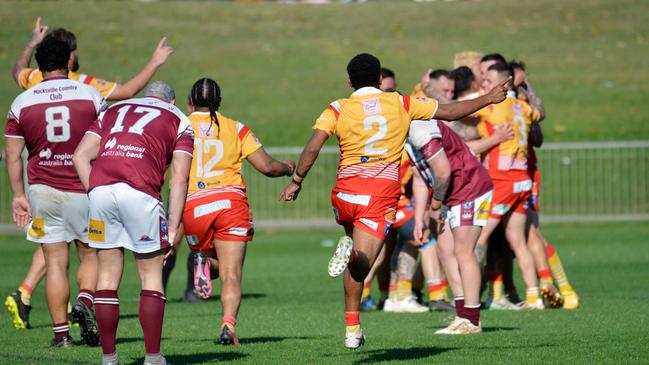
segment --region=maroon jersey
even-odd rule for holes
[[[85,192],[72,162],[74,151],[88,129],[97,119],[99,114],[106,106],[104,99],[95,88],[64,77],[49,78],[20,94],[14,101],[8,114],[8,120],[5,131],[5,138],[23,138],[28,152],[27,175],[29,184],[44,184],[63,191],[74,192]]]
[[[185,153],[192,156],[194,135],[191,123],[185,115],[175,106],[157,98],[147,97],[128,100],[112,105],[105,113],[87,132],[95,135],[101,139],[99,153],[92,165],[90,177],[90,190],[98,186],[120,183],[125,183],[137,190],[161,200],[160,194],[167,166],[171,163],[173,153]]]
[[[451,168],[451,179],[447,193],[443,203],[448,206],[454,206],[471,201],[483,195],[493,189],[493,185],[487,170],[483,167],[460,137],[442,122],[434,120],[427,121],[413,121],[410,127],[409,136],[412,143],[423,155],[427,161],[443,151],[448,158]]]

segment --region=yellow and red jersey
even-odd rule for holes
[[[81,82],[89,85],[97,89],[104,98],[108,98],[118,84],[113,81],[109,81],[97,78],[90,75],[69,71],[68,76],[69,79]],[[38,84],[43,81],[43,77],[42,72],[38,69],[24,68],[19,74],[18,80],[19,84],[22,89],[28,89]]]
[[[245,195],[245,182],[241,173],[243,160],[263,146],[248,127],[241,123],[217,113],[218,126],[212,122],[208,112],[195,112],[189,115],[189,119],[195,132],[193,159],[190,174],[188,193],[188,199],[204,196],[209,193],[228,191],[236,192]]]
[[[528,103],[519,100],[510,92],[505,100],[499,104],[492,104],[474,113],[480,120],[478,131],[482,138],[493,134],[495,126],[511,123],[514,130],[514,138],[503,142],[491,149],[485,158],[484,163],[493,179],[514,180],[529,178],[528,171],[528,142],[531,123],[539,121],[540,117],[538,110],[531,108]]]
[[[414,87],[413,91],[411,92],[411,96],[413,97],[426,98],[427,96],[424,92],[423,90],[422,83],[417,83]]]
[[[384,92],[372,87],[365,87],[355,91],[349,98],[340,99],[330,104],[315,122],[313,128],[324,131],[330,136],[334,134],[337,136],[340,150],[340,159],[338,168],[337,183],[335,189],[355,194],[367,194],[375,196],[396,197],[400,196],[399,168],[411,120],[433,118],[438,106],[437,100],[414,98],[401,95],[395,92]]]

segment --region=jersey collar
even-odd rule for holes
[[[380,93],[382,92],[381,90],[374,87],[368,87],[363,87],[358,89],[351,94],[354,96],[360,96],[374,94]]]

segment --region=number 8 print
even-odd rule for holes
[[[45,110],[46,132],[47,140],[54,143],[65,142],[70,139],[70,114],[68,106],[56,106],[54,107],[50,107]],[[57,128],[61,128],[61,133],[57,135]]]

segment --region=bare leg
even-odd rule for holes
[[[529,209],[528,214],[529,229],[528,230],[528,244],[530,251],[534,258],[535,265],[538,272],[549,270],[548,261],[545,246],[545,241],[541,235],[538,226],[538,213]]]
[[[223,241],[215,240],[214,243],[218,258],[218,269],[220,278],[222,283],[221,294],[221,300],[223,308],[223,317],[230,316],[236,319],[240,306],[242,289],[241,288],[242,272],[247,246],[247,242],[231,241]]]
[[[463,297],[464,294],[458,261],[455,255],[454,240],[453,234],[447,225],[440,225],[438,235],[437,244],[441,261],[442,261],[448,282],[454,297]]]
[[[97,250],[79,241],[76,241],[77,252],[80,263],[77,272],[76,277],[79,288],[89,290],[94,292],[96,288],[98,277],[98,265]]]
[[[49,311],[54,324],[67,323],[67,306],[69,299],[69,286],[68,277],[69,255],[69,247],[67,243],[56,243],[52,244],[42,244],[47,271],[46,290],[46,295]]]
[[[534,260],[530,251],[527,245],[525,234],[526,215],[518,213],[512,213],[508,219],[505,227],[507,240],[509,241],[511,247],[515,254],[527,289],[537,288],[537,280]]]
[[[27,273],[22,283],[29,286],[33,290],[35,290],[41,280],[45,277],[46,273],[46,265],[42,247],[40,245],[35,251],[32,257],[31,264]]]
[[[379,238],[359,229],[353,229],[353,237],[355,257],[349,264],[344,273],[345,306],[347,312],[358,312],[360,307],[360,302],[364,280],[377,257],[382,245],[383,241]]]
[[[464,293],[464,300],[465,306],[474,306],[480,304],[480,297],[479,297],[481,277],[481,270],[474,252],[475,245],[481,232],[481,227],[477,226],[461,226],[453,229],[453,234],[455,249],[455,253],[461,275],[462,286]]]

